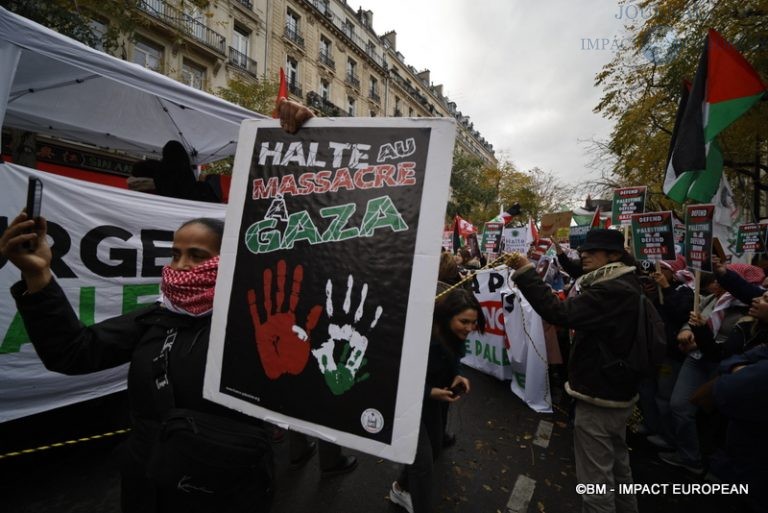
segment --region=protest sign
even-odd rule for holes
[[[583,245],[586,241],[586,235],[592,228],[591,224],[584,224],[586,225],[574,226],[570,228],[569,237],[569,243],[571,248],[577,248]]]
[[[686,217],[685,221],[686,235],[685,239],[686,259],[688,267],[707,272],[712,272],[712,263],[711,261],[712,249],[714,204],[701,204],[699,205],[690,205],[686,206]]]
[[[48,236],[53,250],[52,271],[81,321],[87,325],[120,315],[154,302],[158,297],[162,266],[170,263],[172,234],[184,222],[197,217],[223,218],[225,205],[182,200],[137,192],[68,178],[6,163],[0,166],[0,230],[4,230],[24,207],[28,176],[39,178],[44,184],[42,215],[48,220]],[[125,388],[127,365],[85,375],[69,376],[47,371],[35,352],[8,290],[19,278],[19,270],[4,259],[0,259],[0,285],[7,297],[0,304],[0,423],[109,394]]]
[[[504,224],[499,222],[487,222],[484,226],[484,231],[482,237],[482,248],[485,253],[494,255],[500,253],[501,240]]]
[[[636,214],[631,216],[634,255],[636,260],[672,260],[676,259],[675,250],[674,235],[672,223],[672,211],[667,211]]]
[[[503,229],[502,237],[502,247],[504,252],[510,253],[515,252],[522,253],[526,253],[529,248],[531,240],[530,233],[528,227],[515,227]]]
[[[443,233],[442,246],[447,252],[454,253],[453,246],[453,230],[444,230]]]
[[[509,343],[505,335],[502,299],[503,294],[509,292],[507,281],[508,273],[507,268],[482,270],[475,274],[472,283],[473,290],[482,308],[486,325],[484,333],[472,332],[466,340],[466,356],[461,360],[464,364],[500,379],[511,379],[513,375],[507,351]]]
[[[552,413],[550,389],[548,379],[548,365],[547,352],[542,320],[517,288],[514,287],[503,295],[505,334],[509,344],[508,355],[513,376],[511,382],[511,390],[535,411],[542,413]]]
[[[380,118],[314,119],[294,135],[286,134],[273,120],[244,122],[240,132],[229,207],[214,307],[204,397],[232,408],[346,446],[401,462],[412,462],[417,442],[443,222],[449,187],[449,173],[455,130],[453,119],[396,120]]]
[[[758,253],[764,252],[765,248],[765,227],[757,223],[739,224],[737,236],[736,252],[741,253],[745,252]]]
[[[555,235],[559,232],[562,236],[562,229],[567,230],[570,226],[572,215],[572,211],[563,211],[565,212],[551,213],[547,213],[542,216],[541,225],[539,232],[539,237],[551,237]]]
[[[646,197],[647,187],[643,186],[635,187],[618,188],[614,189],[614,194],[612,204],[612,214],[611,221],[612,225],[618,225],[627,226],[631,224],[631,215],[644,212]]]

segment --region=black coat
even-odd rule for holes
[[[91,373],[130,362],[127,383],[132,429],[128,439],[119,453],[123,475],[124,499],[127,476],[136,495],[150,494],[151,488],[144,477],[152,448],[165,414],[173,407],[201,412],[255,426],[257,431],[264,427],[262,422],[202,398],[204,374],[208,350],[211,315],[195,317],[173,313],[157,305],[140,308],[127,314],[105,320],[87,327],[80,322],[59,285],[53,279],[44,289],[32,294],[24,294],[25,286],[23,282],[16,283],[11,290],[30,338],[41,360],[49,370],[68,375]],[[164,374],[152,360],[159,356],[170,328],[176,328],[177,334],[169,354],[167,377],[173,392],[173,398],[159,391],[154,381]],[[146,498],[143,506],[124,508],[129,511],[152,511],[152,498]],[[163,511],[192,511],[184,505],[174,509],[167,503],[163,503]]]
[[[515,273],[513,279],[534,310],[548,323],[575,330],[568,363],[568,377],[567,390],[570,395],[599,405],[613,407],[627,406],[634,399],[637,392],[636,385],[631,382],[618,382],[611,380],[603,367],[607,363],[599,348],[601,343],[614,357],[622,358],[627,355],[635,335],[638,312],[638,297],[641,292],[641,286],[635,274],[630,272],[614,278],[598,282],[584,288],[580,294],[562,301],[553,295],[551,288],[545,284],[533,269],[529,268]],[[630,284],[629,288],[619,282]]]

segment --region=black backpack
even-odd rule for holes
[[[654,374],[663,361],[667,350],[667,338],[665,324],[653,303],[644,293],[627,283],[621,282],[626,288],[631,289],[633,293],[638,295],[638,313],[634,339],[626,356],[619,358],[612,356],[603,343],[599,344],[604,360],[603,371],[612,379],[623,382],[630,381],[639,381]]]

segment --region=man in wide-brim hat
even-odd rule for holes
[[[565,385],[566,392],[575,399],[574,446],[577,483],[606,484],[607,494],[583,494],[583,512],[638,512],[634,495],[613,493],[619,483],[632,483],[632,478],[625,436],[627,421],[637,400],[637,383],[625,370],[611,364],[627,356],[635,334],[641,285],[635,273],[634,262],[624,248],[624,238],[621,232],[608,229],[595,229],[588,232],[585,243],[578,248],[584,273],[576,282],[578,293],[563,301],[557,299],[535,271],[534,266],[522,255],[513,255],[509,260],[509,266],[515,269],[513,280],[537,313],[547,322],[572,329],[573,336],[568,367],[568,380]]]

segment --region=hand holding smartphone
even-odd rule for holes
[[[465,393],[466,389],[463,383],[459,382],[454,386],[449,389],[450,391],[454,397],[458,397]]]
[[[43,189],[42,181],[36,178],[30,177],[28,183],[26,210],[27,218],[35,221],[35,227],[37,227],[41,213],[41,209]],[[32,240],[24,243],[24,248],[33,251],[36,249],[36,240]]]

